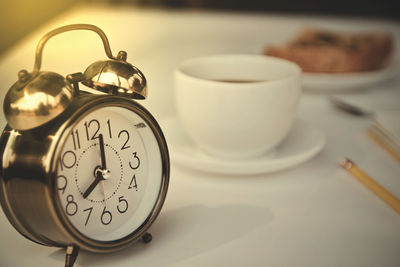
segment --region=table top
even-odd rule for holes
[[[352,116],[334,109],[330,104],[325,93],[303,93],[297,117],[320,127],[326,133],[327,144],[319,154],[303,164],[281,171],[267,174],[234,176],[199,172],[177,165],[172,157],[170,188],[162,212],[150,230],[154,240],[149,244],[137,243],[126,249],[112,254],[97,254],[81,251],[75,266],[300,266],[400,266],[400,216],[337,164],[343,156],[351,158],[366,172],[400,198],[400,164],[366,135],[371,123],[370,119]],[[130,61],[145,73],[149,82],[149,97],[143,103],[159,121],[175,115],[172,72],[182,60],[196,56],[223,53],[253,53],[265,44],[285,40],[303,27],[310,25],[333,27],[340,29],[390,29],[399,39],[400,25],[394,22],[368,19],[314,16],[231,13],[179,10],[147,9],[85,5],[76,8],[50,22],[10,49],[0,60],[0,98],[3,99],[7,90],[16,79],[19,69],[32,69],[36,43],[43,34],[58,26],[74,23],[88,23],[97,25],[107,34],[113,51],[126,50]],[[105,57],[101,43],[92,39],[94,35],[72,32],[50,40],[43,54],[43,68],[65,74],[82,71],[91,63]],[[63,266],[64,250],[34,244],[17,233],[1,211],[0,218],[0,266]],[[376,109],[400,109],[400,78],[397,77],[356,91],[335,93]],[[4,128],[5,120],[1,113],[0,126]]]

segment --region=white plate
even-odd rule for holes
[[[322,130],[302,120],[297,120],[288,136],[281,145],[277,147],[274,153],[270,153],[254,159],[238,160],[228,160],[213,157],[202,152],[188,137],[182,128],[177,117],[172,117],[161,122],[161,126],[164,132],[168,144],[172,162],[186,167],[201,171],[213,173],[237,175],[244,174],[256,174],[273,172],[295,166],[308,160],[318,153],[325,146],[325,135]]]
[[[303,89],[311,91],[320,92],[332,92],[354,90],[365,89],[371,86],[376,84],[390,79],[395,77],[400,71],[400,60],[398,59],[391,63],[388,67],[380,70],[354,73],[342,74],[316,74],[304,73],[302,80]]]

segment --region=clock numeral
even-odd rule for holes
[[[137,152],[135,152],[133,153],[134,159],[135,162],[136,160],[136,163],[132,163],[132,161],[129,162],[129,164],[130,168],[134,170],[138,168],[139,168],[140,164],[140,159],[137,155]]]
[[[128,146],[127,144],[130,138],[129,132],[126,130],[121,130],[118,135],[118,138],[121,138],[122,135],[125,135],[126,137],[125,143],[123,145],[120,150],[122,150],[130,148],[129,144]]]
[[[74,202],[73,194],[72,196],[71,194],[67,196],[66,201],[67,199],[67,204],[65,208],[66,212],[67,215],[72,216],[76,214],[78,210],[78,206],[76,202]]]
[[[67,178],[65,176],[61,175],[57,177],[57,188],[60,192],[61,190],[63,195],[67,186]]]
[[[128,187],[128,189],[130,189],[135,188],[137,192],[138,189],[136,188],[138,187],[137,184],[135,173],[132,178]]]
[[[88,215],[85,222],[85,226],[86,226],[89,220],[89,218],[91,215],[93,208],[94,207],[89,207],[91,208],[84,209],[83,212],[84,212],[88,211]]]
[[[128,203],[126,199],[124,199],[124,196],[120,196],[122,197],[119,197],[119,204],[117,206],[117,210],[121,213],[125,213],[128,209]],[[122,206],[120,209],[120,205]]]
[[[146,127],[145,123],[142,122],[134,125],[136,128],[145,128]]]
[[[85,122],[84,124],[86,131],[86,133],[87,141],[97,139],[98,137],[98,133],[100,129],[100,124],[98,120],[94,119],[88,122],[90,123]],[[89,129],[92,124],[94,125],[94,127],[95,131],[94,131],[93,135],[90,136],[89,131]]]
[[[59,164],[61,171],[65,168],[64,167],[69,169],[70,168],[74,167],[76,163],[77,159],[76,155],[73,151],[69,150],[68,150],[61,156]]]
[[[101,221],[103,225],[107,225],[111,223],[112,219],[112,215],[111,212],[106,210],[106,208],[105,206],[101,215]]]
[[[78,130],[75,130],[75,133],[74,131],[72,132],[71,133],[73,141],[74,149],[74,150],[79,149],[81,148],[80,143],[79,134]]]
[[[108,118],[107,123],[109,132],[109,136],[111,140],[112,139],[112,135],[111,126],[110,120]]]

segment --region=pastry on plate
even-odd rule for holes
[[[388,65],[394,50],[394,39],[392,33],[380,31],[359,33],[339,32],[322,29],[305,29],[289,42],[281,45],[271,45],[266,47],[264,51],[265,55],[273,56],[283,58],[295,62],[301,67],[304,72],[315,73],[343,73],[369,71],[383,68]]]

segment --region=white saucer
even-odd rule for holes
[[[165,135],[168,145],[171,158],[171,162],[180,165],[197,170],[212,173],[237,175],[246,174],[257,174],[273,172],[295,166],[308,160],[318,153],[324,147],[326,140],[324,132],[320,129],[302,120],[297,120],[294,125],[289,135],[282,144],[277,147],[274,153],[268,153],[265,155],[254,159],[236,160],[230,160],[218,158],[208,155],[203,152],[191,141],[182,128],[177,117],[171,117],[161,122],[161,127]]]

